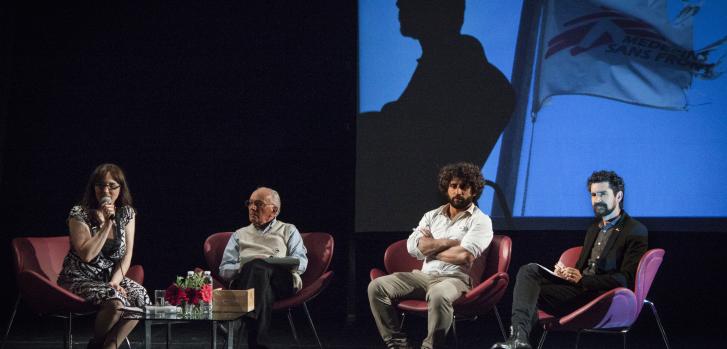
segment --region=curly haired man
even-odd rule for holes
[[[457,163],[444,166],[439,173],[439,190],[448,199],[447,203],[426,213],[408,238],[407,247],[409,254],[420,260],[424,260],[421,270],[397,273],[377,278],[368,285],[368,296],[371,310],[380,334],[388,348],[411,348],[406,336],[402,329],[398,313],[393,305],[399,299],[426,299],[428,306],[428,334],[422,344],[422,348],[433,348],[442,346],[453,320],[453,303],[473,286],[469,274],[471,263],[486,250],[493,236],[491,219],[476,206],[475,202],[482,192],[484,185],[484,179],[478,166],[470,163]]]

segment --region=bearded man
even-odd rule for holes
[[[518,273],[514,287],[510,337],[506,341],[493,345],[491,349],[530,349],[529,337],[531,329],[537,322],[537,308],[541,309],[550,314],[558,316],[566,315],[581,307],[605,292],[617,287],[633,289],[637,267],[642,255],[648,250],[648,232],[645,226],[631,217],[623,210],[624,180],[613,171],[596,171],[587,179],[587,188],[590,193],[592,206],[596,219],[587,231],[582,250],[575,267],[555,266],[555,276],[551,275],[537,264],[531,263],[521,267]]]
[[[422,268],[411,272],[401,272],[377,278],[368,285],[368,294],[371,310],[380,334],[388,348],[411,348],[406,336],[402,330],[399,315],[393,304],[400,299],[426,299],[428,304],[428,334],[420,348],[433,348],[442,346],[453,320],[453,302],[472,288],[472,282],[468,274],[472,262],[486,250],[493,236],[491,219],[474,204],[484,188],[484,179],[478,166],[470,163],[457,163],[444,166],[439,173],[439,190],[448,199],[448,203],[426,213],[408,238],[407,247],[409,254],[420,260],[424,260]]]

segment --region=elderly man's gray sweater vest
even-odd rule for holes
[[[235,232],[239,246],[240,256],[240,265],[241,267],[247,262],[259,256],[270,257],[284,257],[288,256],[287,242],[290,238],[294,227],[292,224],[285,223],[279,220],[275,220],[264,234],[260,234],[252,224],[239,229]],[[302,281],[298,272],[292,271],[293,275],[293,287],[298,291],[302,286]]]

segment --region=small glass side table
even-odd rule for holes
[[[217,342],[217,326],[219,322],[225,323],[227,330],[226,348],[232,349],[234,342],[234,334],[233,325],[234,321],[241,319],[251,312],[213,312],[209,314],[196,314],[192,316],[184,316],[180,313],[152,313],[147,312],[143,313],[127,313],[122,317],[132,319],[144,320],[145,332],[144,339],[145,349],[151,349],[151,326],[157,324],[167,324],[166,348],[169,348],[171,339],[171,326],[173,323],[192,322],[205,323],[210,325],[211,335],[211,348],[216,348]]]

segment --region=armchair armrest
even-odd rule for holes
[[[144,280],[144,276],[145,276],[143,267],[140,265],[132,265],[129,269],[126,274],[126,277],[140,284],[141,285],[143,285]]]
[[[489,307],[499,302],[507,287],[507,285],[510,281],[510,277],[505,273],[502,272],[494,274],[470,290],[461,297],[455,301],[453,305],[460,311],[469,312],[478,312],[478,308],[485,307]]]
[[[547,321],[543,323],[546,329],[551,330],[577,330],[583,328],[617,328],[629,326],[634,322],[637,312],[636,296],[631,290],[621,287],[606,292],[570,314],[561,318],[556,321]]]
[[[388,274],[384,271],[380,269],[376,268],[372,268],[370,271],[370,279],[373,280],[379,277],[387,275]]]
[[[275,310],[287,308],[299,305],[314,298],[327,287],[331,280],[334,272],[329,270],[314,281],[309,284],[304,286],[299,292],[292,296],[287,298],[276,301],[273,305],[273,309]]]
[[[93,311],[95,307],[77,295],[61,287],[37,272],[32,270],[26,270],[18,273],[18,285],[22,296],[36,313],[40,314],[69,313],[69,312],[78,313]]]
[[[466,293],[461,297],[455,301],[454,305],[460,305],[472,302],[484,297],[490,297],[491,294],[507,287],[509,280],[508,274],[503,272],[499,272],[494,274]]]
[[[332,279],[334,272],[329,270],[313,282],[309,284],[304,286],[297,294],[306,299],[306,301],[312,299],[318,295],[323,289],[325,289]]]

